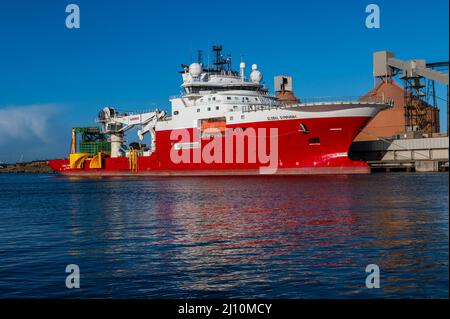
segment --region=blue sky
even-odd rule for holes
[[[65,156],[69,150],[70,126],[92,125],[99,110],[107,104],[123,110],[169,109],[169,96],[180,93],[181,78],[178,73],[181,63],[187,64],[196,59],[198,49],[203,49],[205,62],[210,46],[214,43],[223,44],[225,53],[233,53],[236,70],[241,54],[248,65],[257,63],[263,73],[266,84],[272,89],[274,74],[291,74],[294,78],[294,89],[299,97],[361,95],[373,88],[372,67],[372,52],[380,50],[393,50],[400,59],[424,58],[428,61],[448,61],[448,0],[334,1],[192,1],[142,1],[57,0],[29,1],[1,1],[0,9],[0,161],[17,161],[23,153],[25,160]],[[81,28],[68,30],[65,26],[65,7],[70,3],[78,3],[81,13]],[[370,3],[377,3],[381,11],[381,29],[367,29],[365,25],[365,7]],[[442,128],[446,130],[444,106],[440,115]],[[445,98],[444,90],[439,90],[439,95]]]

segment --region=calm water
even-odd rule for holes
[[[448,233],[448,173],[432,174],[397,173],[357,176],[192,178],[102,179],[72,179],[47,175],[0,175],[0,298],[35,297],[103,297],[186,298],[190,297],[241,298],[247,297],[286,298],[448,297],[449,278]],[[376,263],[381,269],[381,289],[365,288],[365,266]],[[78,264],[81,272],[81,289],[65,288],[66,264]]]

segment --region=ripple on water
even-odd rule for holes
[[[165,178],[131,179],[124,178],[74,179],[44,175],[0,175],[0,297],[101,297],[186,298],[193,297],[216,298],[356,298],[379,297],[395,298],[448,297],[448,174],[411,174],[378,174],[359,176],[344,176]],[[72,263],[79,264],[82,276],[81,290],[65,289],[65,266]],[[365,266],[372,263],[379,265],[381,272],[381,289],[365,289]]]

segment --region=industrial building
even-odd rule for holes
[[[449,100],[449,78],[448,73],[449,61],[428,63],[424,60],[413,60],[403,61],[394,57],[394,53],[390,51],[374,52],[373,59],[373,72],[375,87],[360,99],[369,99],[375,97],[389,98],[393,100],[393,107],[380,112],[360,133],[356,138],[350,150],[351,158],[367,161],[373,169],[420,171],[420,172],[446,170],[449,168],[449,158],[448,154],[449,144],[448,130]],[[445,99],[447,108],[447,132],[440,132],[439,109],[437,105],[436,84],[440,84],[446,86],[447,95]]]
[[[424,60],[411,60],[403,61],[394,57],[394,53],[390,51],[382,51],[373,53],[373,66],[374,88],[359,99],[368,101],[377,99],[394,101],[392,107],[382,111],[376,116],[363,128],[355,139],[350,150],[350,158],[357,160],[363,160],[368,162],[374,170],[388,170],[429,171],[448,170],[448,151],[449,143],[448,132],[440,132],[439,109],[437,103],[436,85],[440,84],[446,86],[447,94],[446,98],[439,97],[447,102],[447,123],[448,125],[449,82],[448,73],[449,61],[428,63]],[[292,76],[275,76],[274,83],[275,97],[286,105],[292,105],[302,102],[293,93]]]
[[[301,101],[294,95],[293,88],[293,84],[292,77],[290,76],[286,76],[280,75],[282,76],[275,76],[274,81],[274,87],[275,95],[279,101],[280,101],[286,105],[291,105],[299,103]]]
[[[376,84],[375,88],[365,95],[363,98],[381,97],[390,98],[394,101],[393,107],[381,112],[366,126],[356,138],[355,141],[366,141],[379,140],[380,138],[405,137],[431,137],[435,135],[434,133],[439,133],[440,128],[439,119],[439,110],[436,106],[432,106],[422,99],[412,97],[417,104],[422,104],[416,109],[412,109],[411,114],[407,110],[407,103],[408,99],[404,96],[408,94],[404,88],[393,79],[387,80],[384,79]],[[408,130],[409,116],[413,116],[423,122],[421,125],[422,130]],[[422,116],[418,115],[420,111]]]

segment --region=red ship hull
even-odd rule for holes
[[[253,161],[246,155],[243,162],[236,161],[236,154],[232,161],[226,161],[225,150],[221,150],[222,154],[214,154],[217,161],[212,162],[203,158],[196,162],[192,160],[195,156],[193,150],[183,150],[189,154],[190,161],[178,163],[173,161],[173,147],[179,140],[173,140],[174,131],[170,130],[156,131],[156,150],[149,156],[137,156],[137,164],[134,170],[130,169],[130,161],[127,157],[105,158],[102,167],[98,169],[89,168],[89,158],[85,163],[83,168],[70,168],[69,159],[60,159],[50,160],[49,164],[56,173],[75,176],[130,176],[155,175],[170,176],[177,175],[181,176],[210,175],[249,175],[270,174],[285,175],[294,174],[298,175],[307,174],[361,174],[370,173],[370,169],[367,163],[360,161],[353,161],[348,158],[348,151],[353,140],[372,117],[355,116],[349,117],[298,119],[256,122],[245,124],[245,128],[264,129],[268,132],[272,129],[277,129],[277,159],[275,169],[264,170],[268,164],[259,160]],[[200,146],[200,151],[204,152],[210,140],[196,137],[198,129],[190,129],[186,130],[193,136],[190,142],[198,142]],[[227,129],[242,129],[243,124],[227,125]],[[308,128],[307,132],[298,130],[301,124]],[[246,144],[246,151],[252,152],[251,147]],[[234,145],[234,155],[238,151]]]

